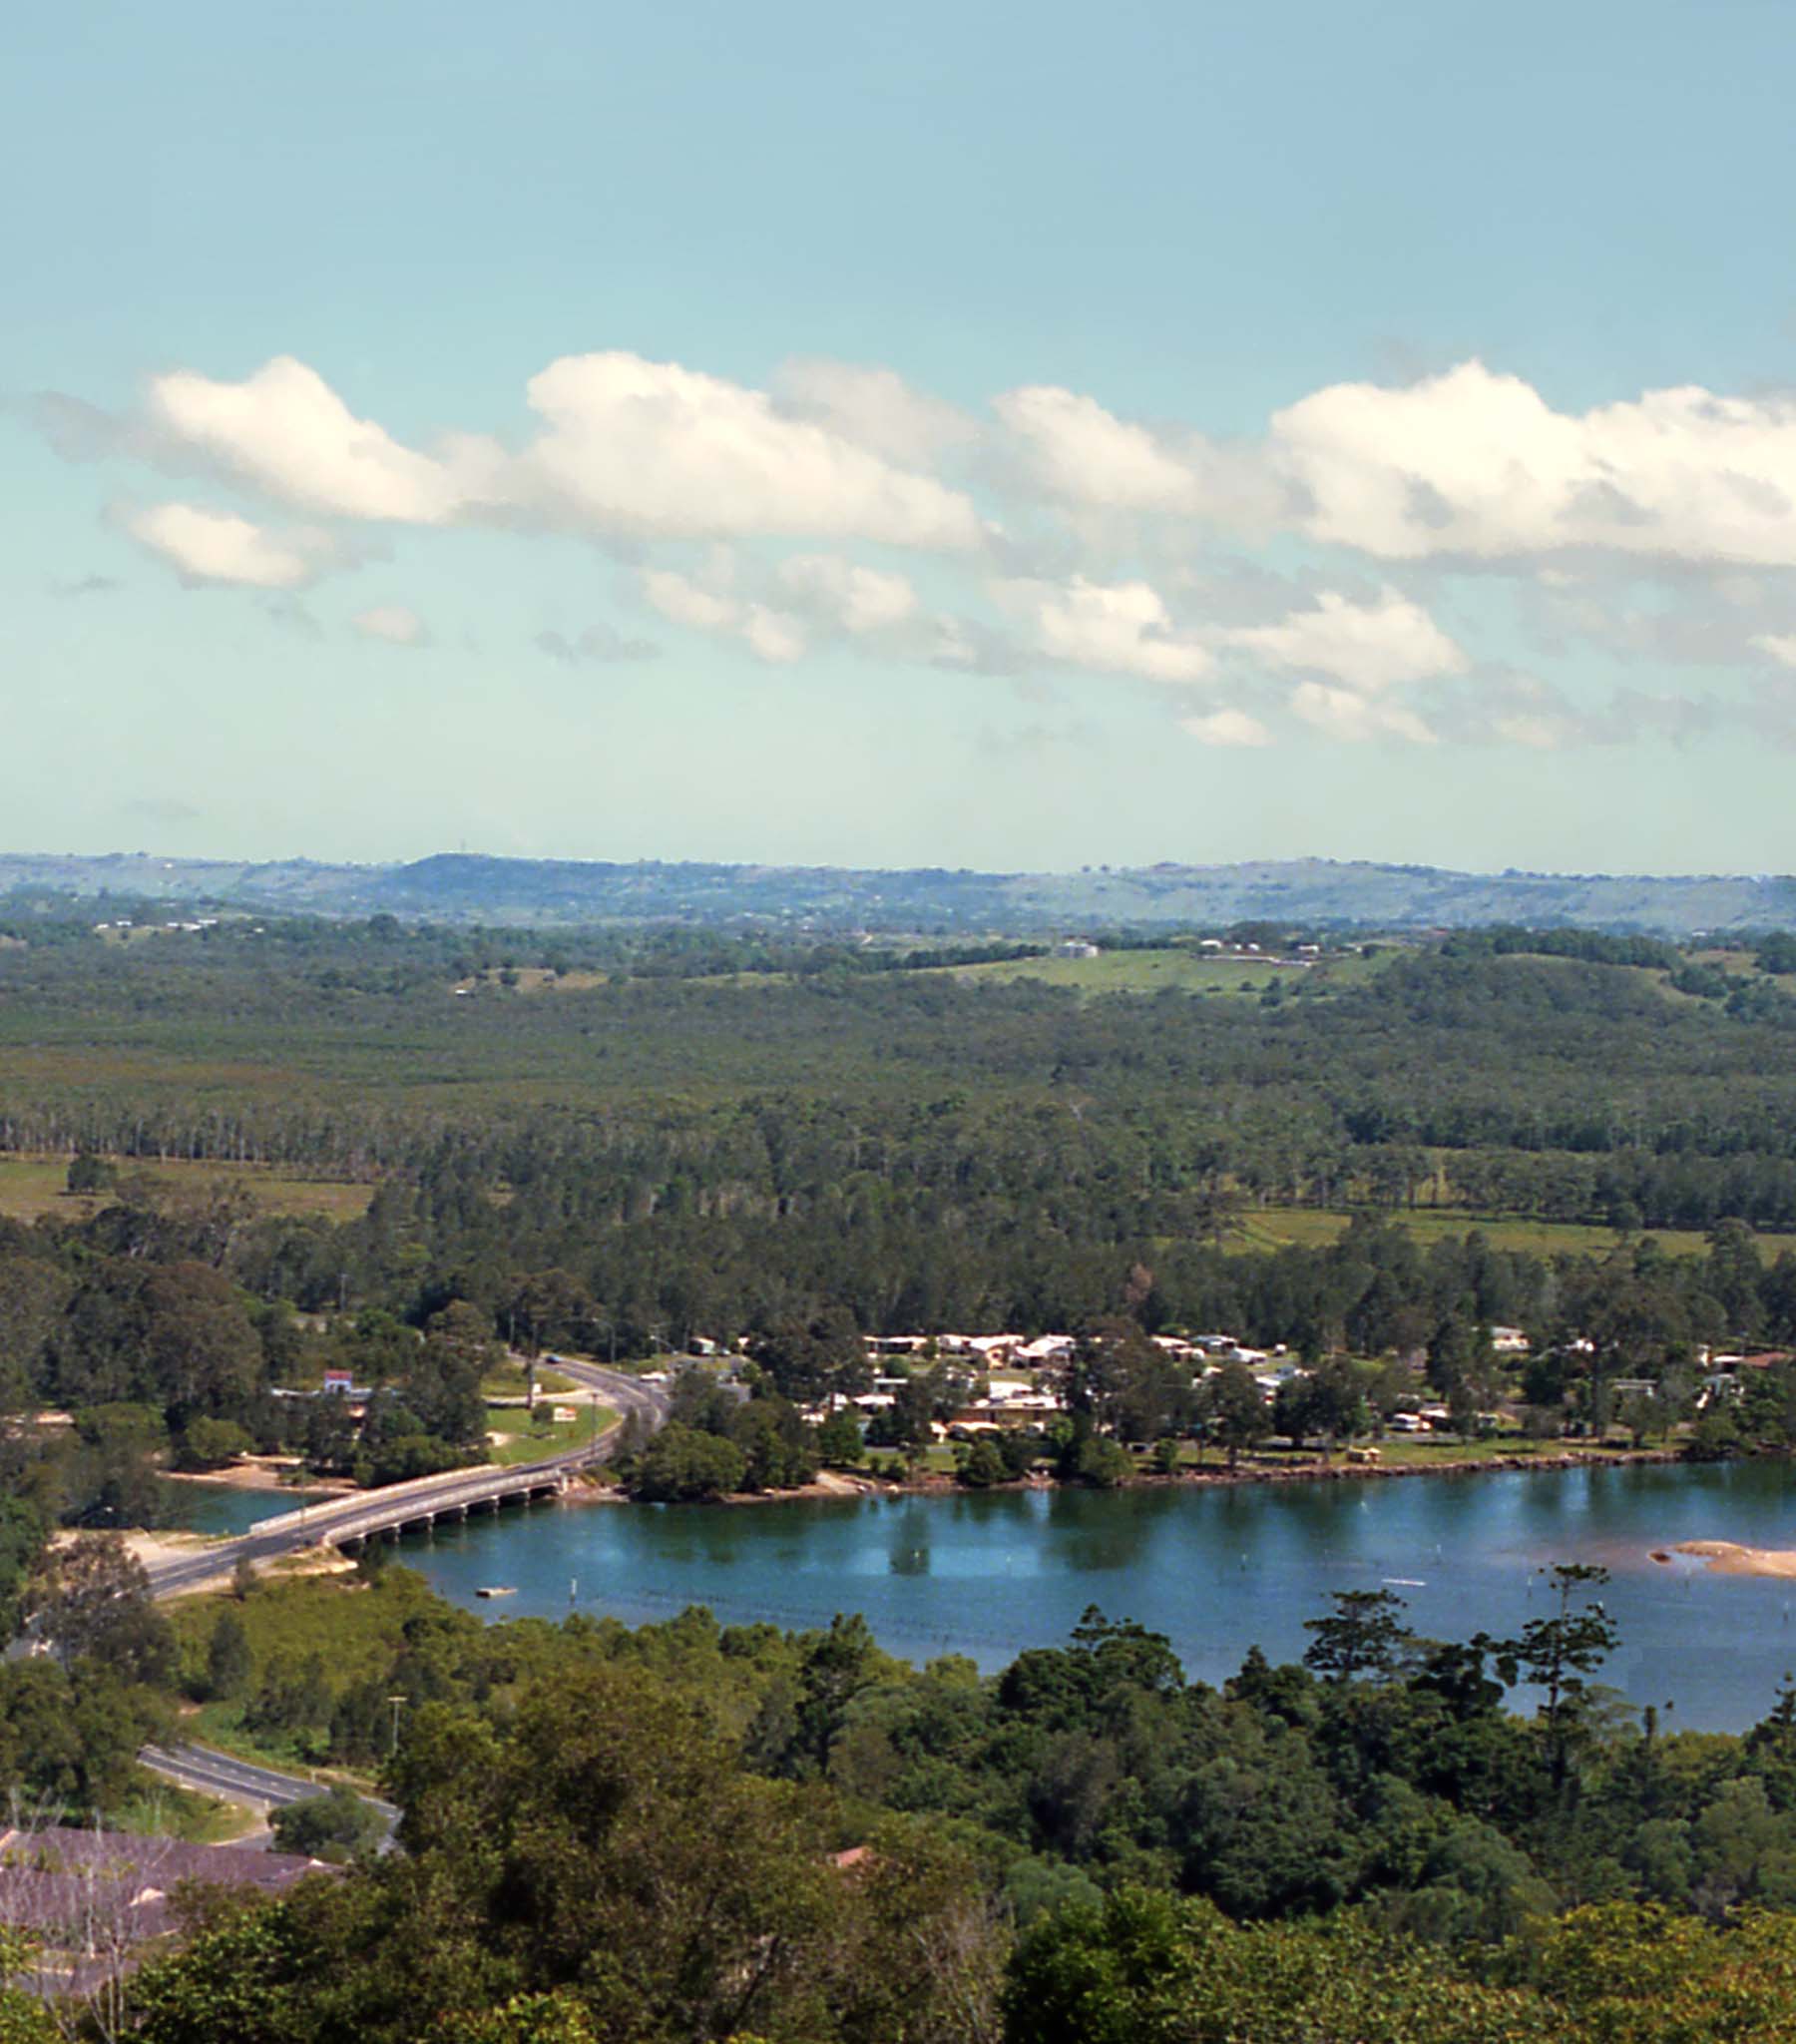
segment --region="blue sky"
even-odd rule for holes
[[[1796,739],[1796,283],[1785,249],[1796,53],[1780,4],[1515,6],[940,7],[852,20],[837,6],[172,5],[162,11],[75,3],[15,26],[0,91],[0,172],[15,195],[0,307],[0,666],[10,765],[5,847],[393,858],[456,845],[545,854],[1044,866],[1296,853],[1579,869],[1787,869],[1783,791]]]

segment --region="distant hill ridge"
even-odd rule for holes
[[[361,865],[295,860],[246,862],[118,853],[106,855],[0,854],[0,895],[39,889],[96,902],[101,896],[346,917],[386,912],[409,918],[519,924],[660,921],[804,924],[891,930],[1041,931],[1182,924],[1213,926],[1251,919],[1399,930],[1514,922],[1685,935],[1701,931],[1796,927],[1796,880],[1787,875],[1571,875],[1514,871],[1484,875],[1423,866],[1309,858],[1037,873],[995,873],[933,868],[873,869],[653,861],[622,863],[441,853],[407,863]]]

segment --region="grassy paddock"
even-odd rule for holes
[[[1364,982],[1381,963],[1352,955],[1306,965],[1272,962],[1264,958],[1218,957],[1179,949],[1101,951],[1097,958],[1044,957],[933,969],[967,983],[999,983],[1031,979],[1090,993],[1152,993],[1169,987],[1188,992],[1220,994],[1257,993],[1276,980],[1290,993],[1302,982],[1313,982],[1318,992]]]
[[[1159,991],[1167,986],[1198,993],[1258,993],[1276,979],[1292,992],[1299,982],[1312,978],[1320,989],[1362,983],[1386,960],[1347,954],[1307,965],[1258,957],[1219,957],[1180,946],[1148,950],[1102,950],[1097,958],[1039,957],[965,965],[914,968],[914,976],[948,976],[966,984],[1001,983],[1030,979],[1091,993]],[[581,992],[607,983],[612,975],[591,971],[571,971],[557,976],[540,967],[517,966],[514,991],[525,994],[547,991]],[[694,977],[687,985],[791,984],[792,973],[741,973]],[[499,988],[500,969],[492,968],[460,986]]]
[[[1497,1249],[1548,1256],[1565,1253],[1585,1255],[1611,1250],[1627,1238],[1614,1230],[1585,1225],[1484,1217],[1453,1209],[1392,1210],[1387,1218],[1425,1245],[1478,1231]],[[1237,1253],[1263,1253],[1291,1247],[1313,1248],[1331,1245],[1347,1231],[1351,1217],[1344,1213],[1305,1209],[1271,1207],[1244,1212],[1222,1245]],[[1706,1254],[1706,1236],[1697,1231],[1647,1230],[1668,1254],[1686,1256]],[[1768,1262],[1791,1243],[1785,1237],[1760,1238],[1760,1253]]]
[[[167,1192],[200,1194],[219,1184],[248,1191],[262,1211],[274,1216],[321,1216],[334,1221],[355,1219],[366,1211],[374,1190],[370,1184],[298,1177],[269,1167],[230,1163],[115,1159],[122,1177],[142,1177]],[[0,1156],[0,1217],[29,1223],[49,1214],[85,1220],[106,1204],[110,1194],[72,1196],[65,1191],[68,1157]]]

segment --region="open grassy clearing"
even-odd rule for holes
[[[488,1434],[502,1437],[489,1443],[489,1459],[502,1467],[532,1461],[575,1446],[603,1431],[616,1416],[612,1408],[599,1404],[596,1409],[583,1403],[575,1408],[577,1418],[540,1427],[533,1424],[533,1415],[522,1406],[488,1407],[487,1420]]]
[[[931,968],[965,983],[1004,983],[1028,978],[1089,993],[1151,993],[1167,988],[1206,994],[1259,993],[1276,980],[1289,991],[1305,981],[1321,989],[1362,983],[1380,968],[1383,960],[1347,954],[1307,965],[1249,957],[1218,957],[1176,947],[1172,949],[1101,951],[1096,958],[1050,956],[977,965]]]
[[[485,1398],[509,1398],[527,1395],[528,1381],[522,1367],[513,1363],[502,1363],[483,1377],[479,1388]],[[549,1367],[539,1365],[535,1373],[539,1392],[564,1393],[577,1388],[571,1379]]]
[[[1602,1253],[1627,1239],[1616,1230],[1584,1225],[1483,1217],[1458,1209],[1393,1210],[1385,1218],[1409,1232],[1424,1244],[1480,1232],[1498,1249],[1542,1255]],[[1263,1253],[1291,1247],[1312,1248],[1329,1246],[1345,1233],[1352,1219],[1346,1213],[1270,1207],[1245,1213],[1223,1243],[1224,1249],[1239,1253]],[[1651,1230],[1652,1237],[1669,1255],[1705,1255],[1707,1237],[1698,1231]],[[1769,1262],[1790,1242],[1773,1235],[1759,1239],[1760,1254]]]
[[[121,1178],[142,1178],[168,1193],[202,1194],[221,1184],[247,1191],[265,1214],[287,1217],[321,1216],[333,1220],[352,1220],[366,1211],[374,1190],[370,1184],[297,1177],[276,1169],[245,1164],[149,1160],[115,1159]],[[50,1214],[83,1221],[107,1204],[111,1194],[71,1195],[64,1191],[69,1160],[65,1157],[0,1157],[0,1217],[28,1222]]]
[[[549,991],[579,992],[610,983],[613,974],[598,971],[577,969],[560,972],[537,966],[520,966],[513,969],[511,989],[525,994]],[[502,976],[506,968],[489,968],[471,978],[456,982],[455,991],[482,987],[505,988],[507,984]]]
[[[1147,950],[1102,950],[1096,958],[1045,956],[970,964],[917,967],[897,976],[908,979],[949,979],[966,986],[1034,981],[1090,994],[1158,992],[1168,987],[1189,993],[1256,996],[1276,981],[1289,992],[1308,980],[1319,990],[1333,990],[1364,983],[1397,954],[1394,950],[1366,958],[1354,952],[1309,963],[1245,956],[1215,956],[1180,947]],[[789,974],[739,973],[685,982],[694,985],[790,985],[795,977]],[[570,974],[563,984],[573,985],[579,976]]]
[[[387,1670],[403,1645],[406,1620],[431,1606],[430,1594],[421,1576],[390,1561],[372,1584],[356,1576],[323,1582],[313,1577],[282,1581],[264,1575],[244,1600],[223,1591],[178,1598],[166,1608],[176,1636],[183,1688],[203,1694],[212,1630],[226,1609],[239,1619],[249,1648],[250,1672],[244,1695],[252,1698],[270,1678],[292,1681],[314,1660],[339,1690]],[[211,1702],[183,1724],[184,1734],[244,1758],[307,1773],[326,1788],[332,1780],[347,1780],[357,1787],[368,1786],[343,1770],[313,1770],[292,1740],[244,1729],[242,1700]]]
[[[128,1803],[108,1817],[109,1826],[131,1834],[170,1837],[197,1844],[230,1843],[262,1828],[263,1818],[252,1808],[185,1789],[145,1770],[143,1789]]]

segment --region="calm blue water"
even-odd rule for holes
[[[168,1490],[175,1495],[182,1526],[189,1531],[221,1536],[243,1533],[263,1519],[297,1509],[302,1504],[310,1503],[329,1493],[292,1490],[239,1490],[227,1486],[169,1479]]]
[[[642,1623],[702,1603],[724,1623],[826,1624],[837,1611],[862,1611],[887,1649],[916,1661],[955,1651],[996,1669],[1025,1647],[1062,1643],[1089,1603],[1168,1634],[1192,1676],[1220,1682],[1255,1642],[1276,1660],[1302,1653],[1302,1621],[1324,1609],[1329,1592],[1411,1577],[1409,1622],[1432,1638],[1512,1632],[1548,1604],[1540,1572],[1558,1561],[1600,1561],[1615,1573],[1605,1599],[1625,1638],[1605,1677],[1636,1704],[1674,1705],[1670,1728],[1739,1729],[1763,1716],[1786,1669],[1796,1668],[1796,1583],[1732,1578],[1651,1562],[1649,1550],[1704,1536],[1769,1547],[1796,1547],[1796,1472],[1772,1463],[1690,1468],[1659,1465],[1470,1478],[1089,1492],[1063,1491],[724,1507],[568,1506],[479,1518],[404,1542],[402,1555],[446,1596],[497,1620],[583,1609]],[[516,1597],[475,1604],[481,1584],[515,1585]]]

